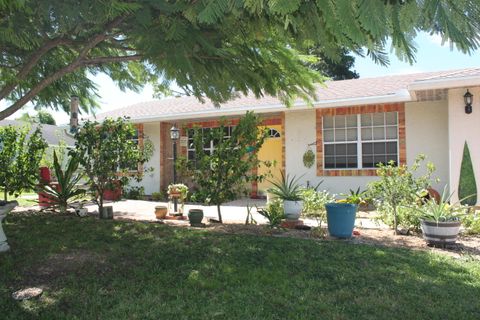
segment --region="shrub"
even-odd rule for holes
[[[125,188],[123,192],[124,196],[124,198],[134,200],[143,200],[145,195],[144,187],[142,186],[131,186],[133,187]]]
[[[0,127],[0,189],[4,194],[4,200],[7,201],[7,194],[17,196],[23,191],[33,189],[38,180],[39,170],[39,165],[45,150],[48,146],[43,138],[39,127],[31,133],[29,127],[20,128],[16,128],[12,126],[5,127]]]
[[[280,225],[281,221],[284,217],[285,216],[283,207],[283,203],[282,201],[278,199],[274,199],[268,204],[266,208],[258,209],[257,208],[258,213],[264,217],[268,220],[268,225],[270,228],[274,228]]]
[[[467,234],[480,234],[480,214],[477,213],[479,212],[473,212],[468,214],[467,214],[462,217],[461,220]]]
[[[326,191],[317,191],[313,188],[309,188],[301,191],[301,195],[303,200],[303,208],[302,215],[306,218],[315,219],[319,228],[321,228],[322,222],[326,220],[326,211],[325,204],[335,201],[335,196]]]
[[[162,192],[153,192],[151,196],[152,200],[157,201],[163,201],[167,199],[167,196],[166,195],[161,193]]]
[[[423,195],[431,184],[431,177],[435,169],[432,163],[426,163],[426,173],[418,176],[417,172],[426,156],[419,155],[415,160],[412,166],[402,165],[398,166],[392,161],[385,165],[380,163],[377,173],[380,179],[372,182],[368,185],[368,195],[374,200],[377,210],[380,214],[379,218],[394,229],[396,234],[398,234],[398,225],[407,228],[417,224],[415,219],[419,215],[413,210],[398,209],[402,207],[410,208],[418,203]]]
[[[465,205],[474,206],[477,201],[477,192],[475,176],[468,146],[465,141],[461,166],[459,182],[458,191],[458,196],[461,200],[461,203]]]

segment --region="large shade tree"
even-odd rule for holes
[[[479,0],[395,0],[375,1],[353,0],[243,0],[164,1],[160,0],[106,0],[102,1],[86,0],[13,0],[0,2],[0,100],[3,106],[0,110],[0,120],[11,115],[30,102],[37,106],[68,110],[68,100],[71,95],[79,96],[83,110],[88,111],[96,107],[97,88],[90,75],[105,73],[115,81],[120,88],[138,90],[146,83],[153,83],[157,93],[166,93],[173,81],[186,92],[199,98],[207,97],[218,103],[231,98],[237,93],[251,91],[257,96],[268,94],[278,96],[287,103],[296,97],[308,99],[314,96],[313,82],[322,80],[319,73],[307,67],[301,53],[307,53],[309,48],[319,46],[327,56],[334,57],[340,48],[369,56],[379,63],[387,63],[387,48],[390,38],[392,48],[400,58],[413,62],[415,54],[414,36],[421,31],[439,35],[465,53],[478,48],[480,36]]]

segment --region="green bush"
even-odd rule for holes
[[[257,212],[268,220],[268,224],[270,228],[274,228],[280,225],[281,221],[285,216],[283,206],[283,201],[278,199],[274,199],[268,204],[266,208],[258,209]]]
[[[386,164],[380,164],[377,171],[379,180],[370,183],[368,187],[368,195],[374,202],[379,215],[379,219],[394,229],[397,235],[399,226],[407,229],[418,228],[418,213],[413,207],[419,204],[423,195],[430,186],[432,181],[432,177],[435,167],[430,163],[426,163],[426,172],[422,175],[418,175],[418,170],[425,159],[425,155],[419,155],[411,166],[403,165],[396,165],[393,161]]]
[[[152,200],[155,201],[164,201],[168,198],[167,197],[166,195],[161,193],[162,192],[153,192],[151,196]]]
[[[138,187],[132,186],[132,187],[124,189],[124,197],[125,199],[138,200],[143,200],[145,195],[144,188],[143,186]]]
[[[464,216],[463,216],[461,220],[467,234],[480,234],[480,215],[476,211],[475,213],[471,213]]]
[[[301,191],[301,196],[303,200],[303,207],[302,216],[308,218],[315,219],[320,228],[322,222],[326,220],[326,213],[325,204],[335,201],[335,197],[326,191],[317,191],[313,188],[309,188]]]
[[[477,201],[477,192],[475,176],[472,163],[468,146],[466,142],[465,142],[462,161],[459,181],[458,194],[459,199],[462,199],[461,204],[465,205],[474,206]]]

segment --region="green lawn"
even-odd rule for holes
[[[92,218],[33,216],[9,216],[4,226],[13,251],[0,256],[0,319],[63,319],[67,318],[90,319],[376,319],[480,319],[480,267],[477,262],[458,261],[442,256],[422,252],[336,242],[213,233],[206,230],[191,230],[155,224],[103,221]],[[39,300],[19,303],[10,298],[11,292],[27,285],[45,286],[45,292]]]
[[[38,205],[38,197],[37,193],[31,192],[24,192],[18,197],[16,197],[8,195],[7,198],[8,201],[16,200],[19,204],[19,206],[24,207],[26,207]],[[33,200],[32,197],[36,197]]]

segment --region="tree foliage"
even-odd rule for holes
[[[33,189],[36,183],[38,183],[39,165],[44,152],[48,145],[42,137],[40,127],[31,133],[29,127],[18,128],[13,126],[0,127],[0,188],[4,193],[4,200],[7,200],[7,194],[14,195],[18,195],[25,190]]]
[[[56,122],[52,115],[48,112],[43,110],[39,110],[37,116],[38,122],[41,124],[56,125]]]
[[[11,102],[0,112],[0,119],[4,119],[31,101],[34,105],[67,110],[70,96],[79,96],[83,111],[90,111],[96,107],[97,87],[89,75],[104,73],[111,77],[121,89],[139,90],[147,81],[153,84],[157,93],[166,93],[173,81],[186,92],[201,99],[207,97],[218,103],[234,97],[238,93],[253,92],[257,97],[266,94],[278,96],[287,104],[297,97],[308,99],[314,95],[313,82],[322,80],[318,73],[306,68],[303,53],[308,52],[308,48],[320,46],[326,56],[333,58],[341,48],[357,53],[367,55],[379,63],[387,63],[387,40],[391,38],[392,50],[401,58],[413,63],[416,49],[413,39],[419,31],[438,35],[464,52],[471,52],[479,46],[480,35],[479,0],[442,1],[430,0],[423,1],[305,0],[206,0],[202,1],[130,0],[48,0],[44,1],[16,0],[0,2],[0,99]]]
[[[76,141],[75,148],[72,153],[79,161],[88,179],[90,190],[98,205],[100,215],[103,208],[104,193],[106,189],[120,188],[124,185],[131,179],[142,180],[145,169],[141,170],[131,170],[148,161],[153,152],[151,143],[145,139],[143,147],[132,140],[135,134],[135,127],[130,123],[125,122],[126,119],[119,118],[117,119],[107,119],[101,123],[94,121],[87,121],[77,133],[75,136]],[[116,185],[118,181],[121,185]]]
[[[223,123],[218,127],[203,132],[196,128],[194,134],[195,160],[187,162],[197,189],[194,195],[194,199],[208,204],[217,206],[219,222],[222,222],[220,205],[228,201],[234,200],[240,195],[246,195],[253,181],[259,181],[265,177],[256,174],[255,170],[263,163],[257,158],[255,150],[259,151],[268,133],[258,127],[261,123],[259,117],[252,112],[248,112],[233,129],[230,138],[224,138],[227,127]],[[204,151],[204,144],[214,140],[214,149],[210,152]]]
[[[318,47],[311,48],[308,53],[318,58],[316,61],[306,64],[311,68],[334,80],[338,80],[355,79],[359,78],[360,76],[356,71],[351,69],[354,67],[355,59],[347,50],[343,48],[338,50],[337,54],[333,57],[328,56],[322,52],[321,47],[317,46]]]
[[[52,115],[48,112],[43,110],[39,110],[36,116],[32,116],[27,112],[23,113],[21,116],[16,119],[17,120],[29,123],[31,124],[36,123],[52,125],[56,125],[56,122]]]

